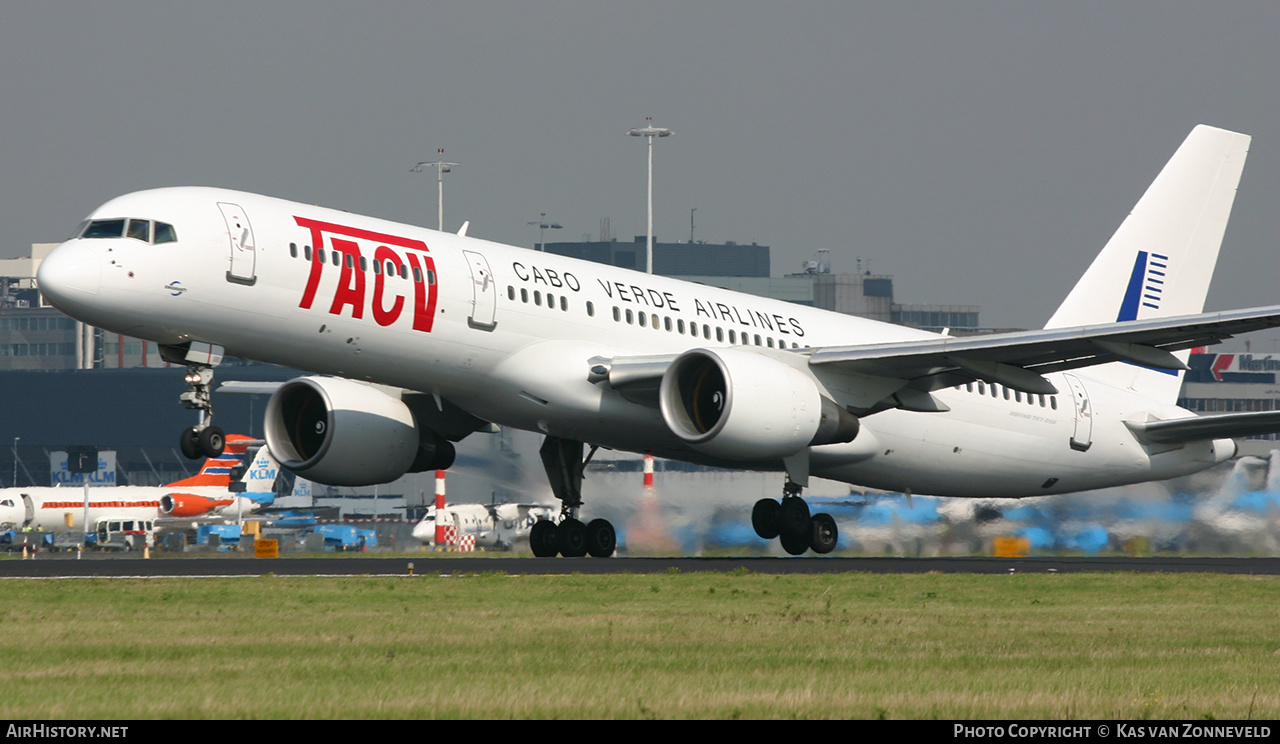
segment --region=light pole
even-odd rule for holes
[[[424,166],[434,167],[437,171],[438,181],[438,230],[443,231],[443,174],[451,171],[451,167],[456,167],[461,164],[455,163],[443,162],[443,149],[438,149],[438,158],[436,162],[425,161],[417,163],[411,170],[411,172],[424,172]]]
[[[546,213],[540,213],[540,221],[531,221],[526,224],[531,225],[537,225],[540,229],[540,246],[537,250],[545,253],[545,230],[549,228],[552,229],[561,229],[563,226],[555,222],[548,222],[546,219]]]
[[[646,273],[652,274],[653,240],[653,201],[652,197],[653,187],[653,141],[655,137],[665,137],[670,136],[674,133],[669,129],[653,127],[652,122],[652,117],[646,117],[647,125],[643,128],[636,128],[629,131],[628,135],[638,137],[642,136],[648,139],[648,186],[647,195],[648,209],[646,255]]]
[[[17,481],[16,479],[18,467],[18,443],[21,438],[15,435],[13,443],[13,454],[14,458],[12,486],[17,488]]]

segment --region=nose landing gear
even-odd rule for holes
[[[208,365],[188,363],[185,379],[189,387],[179,398],[186,408],[201,411],[201,421],[197,426],[184,430],[179,437],[179,448],[183,455],[189,459],[198,459],[202,456],[216,458],[223,453],[225,445],[225,436],[223,430],[212,424],[213,412],[211,397],[211,387],[214,375],[212,367]]]

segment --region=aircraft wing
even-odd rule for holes
[[[1048,395],[1060,392],[1042,374],[1122,361],[1168,371],[1185,370],[1187,366],[1171,352],[1217,343],[1238,334],[1280,326],[1280,305],[1258,308],[1083,326],[964,337],[937,337],[897,342],[817,348],[786,353],[807,354],[813,371],[822,378],[824,370],[848,373],[863,377],[867,395],[850,411],[863,416],[892,406],[921,411],[946,411],[946,405],[927,394],[931,391],[980,380],[1031,393]],[[592,359],[588,380],[605,383],[633,402],[657,407],[658,389],[666,369],[678,354]],[[1231,430],[1236,437],[1260,432]]]
[[[909,387],[926,392],[977,380],[999,383],[1027,393],[1053,394],[1059,391],[1040,375],[1118,361],[1123,361],[1159,369],[1181,370],[1187,367],[1170,352],[1217,343],[1238,334],[1280,326],[1280,305],[1258,308],[1087,326],[962,337],[947,337],[880,344],[817,348],[810,353],[810,364],[815,367],[831,366],[862,374],[907,380]]]
[[[1191,441],[1252,436],[1280,431],[1280,411],[1258,411],[1250,412],[1221,414],[1136,423],[1130,422],[1125,423],[1139,439],[1147,442],[1177,444]]]

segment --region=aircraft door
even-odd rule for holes
[[[462,251],[467,261],[473,282],[473,309],[468,321],[470,327],[491,332],[496,326],[495,318],[497,291],[494,279],[484,255],[471,251]]]
[[[1091,445],[1092,423],[1093,411],[1086,391],[1082,383],[1075,375],[1065,374],[1064,376],[1071,388],[1075,411],[1075,425],[1073,435],[1070,441],[1071,448],[1080,451],[1087,451]]]
[[[230,243],[230,268],[226,275],[228,281],[252,286],[256,281],[256,245],[250,223],[243,209],[238,204],[219,202],[218,206],[222,213],[227,226]]]

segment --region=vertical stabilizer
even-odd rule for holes
[[[1248,150],[1250,136],[1202,125],[1195,128],[1175,153],[1045,327],[1059,328],[1202,313],[1204,303]],[[1183,374],[1117,362],[1091,368],[1081,374],[1166,402],[1175,402]],[[1175,354],[1185,362],[1189,351]]]

